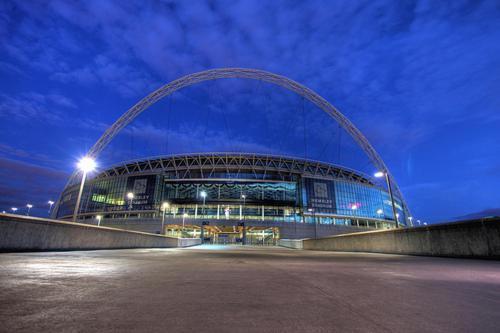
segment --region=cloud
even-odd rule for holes
[[[17,66],[13,64],[8,62],[0,61],[0,71],[13,75],[23,76],[24,77],[28,77],[26,73],[21,69]]]
[[[0,155],[8,159],[21,160],[27,160],[38,163],[46,164],[57,165],[59,161],[48,155],[42,153],[29,151],[11,146],[11,145],[0,143]]]
[[[212,151],[229,151],[234,152],[238,151],[270,153],[275,152],[272,148],[256,143],[254,139],[245,136],[233,137],[228,137],[228,133],[221,133],[217,131],[208,130],[204,127],[199,125],[188,126],[184,125],[177,129],[167,129],[159,128],[151,124],[143,124],[139,123],[127,127],[124,131],[125,134],[146,142],[164,142],[170,146],[169,153],[203,152]]]
[[[11,206],[20,207],[24,207],[27,203],[31,203],[38,207],[45,206],[47,200],[57,198],[65,182],[69,178],[69,173],[62,171],[50,168],[0,157],[0,210],[9,210]]]
[[[34,92],[27,93],[23,93],[18,96],[13,97],[5,94],[0,94],[0,117],[15,119],[34,121],[40,121],[52,123],[61,123],[65,116],[65,109],[75,109],[76,105],[74,101],[67,97],[62,95],[53,93],[45,94]]]
[[[454,221],[455,220],[478,219],[488,217],[497,216],[495,217],[500,217],[500,208],[489,208],[480,211],[460,216],[454,218]]]
[[[117,64],[104,55],[95,56],[94,62],[83,67],[74,69],[67,71],[58,71],[51,75],[51,78],[67,84],[79,83],[90,87],[99,84],[109,87],[115,90],[125,97],[135,97],[146,94],[159,86],[159,83],[146,73],[136,70],[132,67]]]

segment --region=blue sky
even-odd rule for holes
[[[438,222],[477,212],[500,208],[500,4],[495,1],[122,1],[1,1],[0,6],[0,210],[33,202],[37,214],[43,215],[47,199],[56,199],[78,159],[120,115],[141,98],[162,85],[185,74],[216,67],[249,67],[267,70],[287,76],[313,89],[337,107],[364,133],[392,170],[415,216],[429,222]],[[374,169],[346,133],[318,109],[287,91],[258,81],[228,80],[205,83],[187,88],[156,104],[127,127],[99,157],[101,168],[125,160],[154,155],[203,151],[247,151],[273,153],[318,159],[348,166],[371,174]]]

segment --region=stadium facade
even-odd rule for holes
[[[394,197],[398,216],[394,216],[389,193],[372,178],[352,169],[317,161],[288,157],[257,154],[227,153],[202,153],[194,154],[157,157],[124,163],[108,168],[85,182],[78,218],[80,222],[104,225],[184,237],[203,237],[207,242],[226,243],[275,243],[278,238],[298,238],[320,236],[345,232],[391,228],[395,227],[395,218],[402,226],[406,225],[405,209],[400,198]],[[66,188],[61,197],[55,217],[71,220],[80,184],[75,184]]]

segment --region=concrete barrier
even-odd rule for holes
[[[364,232],[360,233],[339,235],[317,239],[307,239],[303,241],[303,248],[308,250],[370,252],[400,254],[453,257],[466,257],[477,258],[500,259],[500,218],[488,218],[486,219],[474,220],[421,227],[402,229]]]
[[[25,251],[70,250],[122,249],[127,248],[166,248],[191,246],[201,244],[201,240],[169,237],[141,232],[122,230],[106,227],[99,227],[90,225],[9,214],[0,214],[0,251],[4,252]]]
[[[296,249],[303,249],[303,240],[301,239],[281,239],[278,241],[278,245],[284,247]]]

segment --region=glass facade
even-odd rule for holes
[[[278,175],[271,172],[220,172],[207,175],[197,170],[188,173],[133,174],[117,176],[99,177],[89,180],[85,185],[81,202],[80,215],[90,217],[100,214],[106,218],[141,217],[158,217],[162,214],[161,205],[164,201],[170,203],[164,214],[168,217],[175,219],[183,218],[253,220],[284,222],[312,223],[384,227],[391,226],[394,220],[390,196],[384,189],[373,184],[350,180],[303,176],[299,174]],[[73,213],[78,189],[77,184],[63,194],[57,214],[58,217],[67,218]],[[405,225],[406,218],[400,201],[396,199],[396,206],[400,223]],[[132,200],[126,199],[129,192],[135,193]]]

